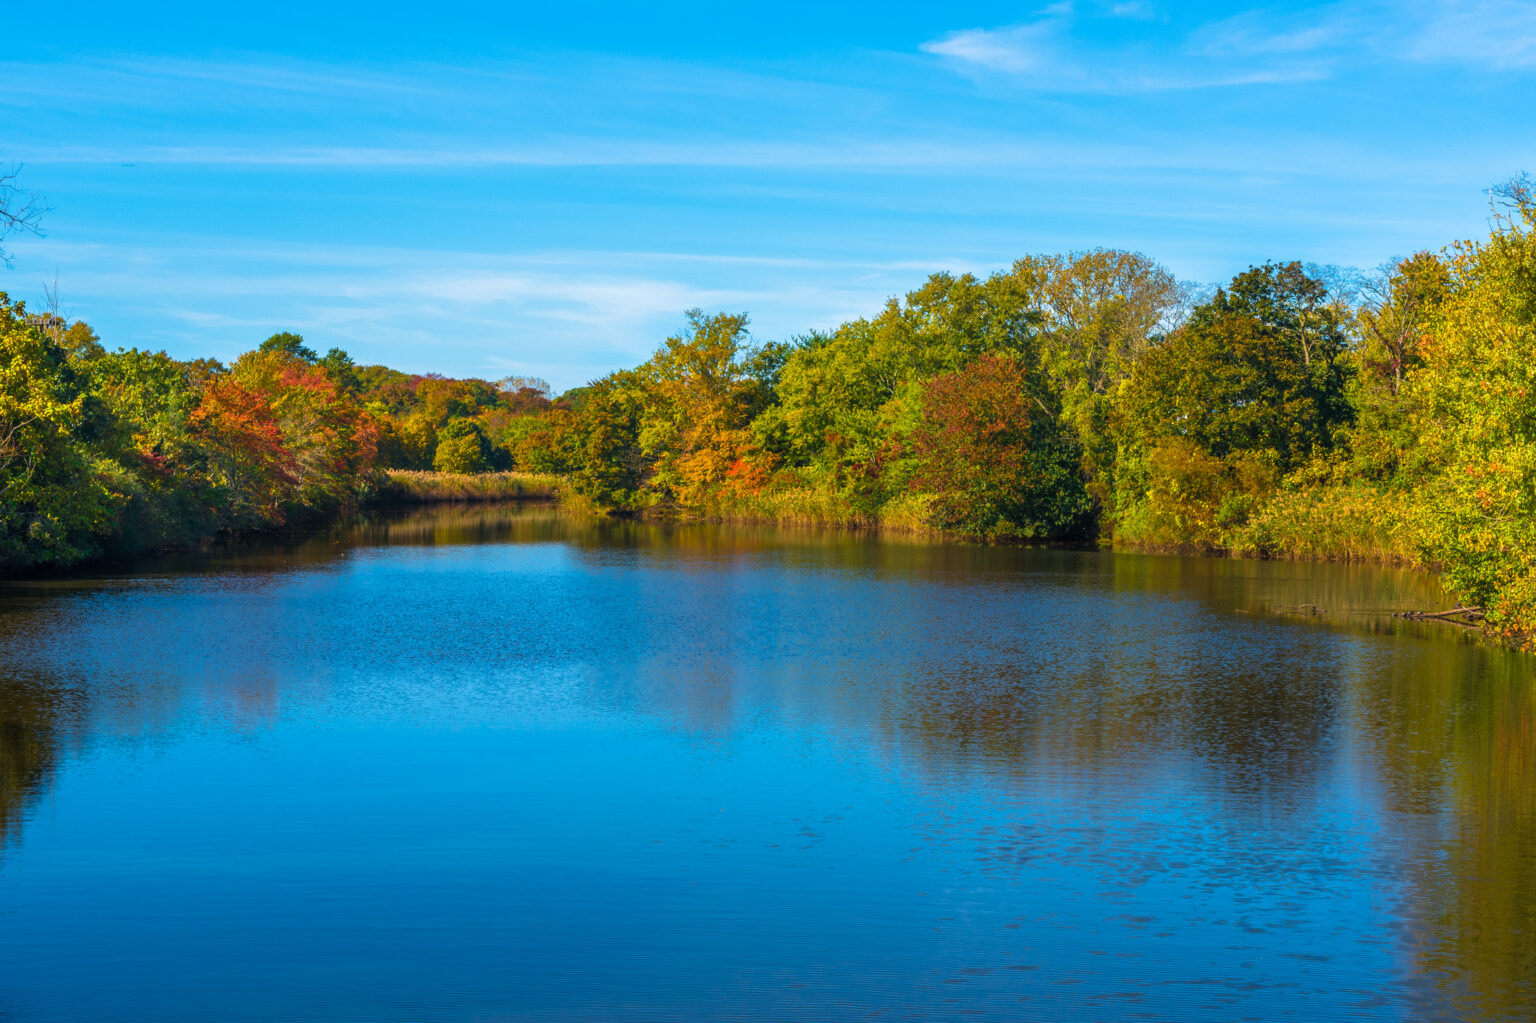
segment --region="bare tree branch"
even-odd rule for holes
[[[0,170],[0,243],[9,235],[22,234],[42,235],[41,222],[44,215],[51,210],[43,197],[22,187],[20,183],[21,164],[13,164],[7,169]],[[0,245],[0,262],[8,268],[13,265],[11,255],[4,247]]]

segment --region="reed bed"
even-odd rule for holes
[[[738,523],[767,524],[791,526],[874,530],[885,532],[939,535],[939,531],[928,525],[927,508],[930,499],[927,495],[907,495],[889,502],[876,513],[862,512],[852,507],[843,496],[810,488],[764,490],[758,494],[737,495],[715,501],[705,509],[705,517]]]
[[[475,474],[458,474],[426,471],[386,470],[387,479],[378,492],[377,503],[394,505],[507,501],[553,501],[561,499],[562,483],[559,477],[553,475],[513,472],[495,472]]]

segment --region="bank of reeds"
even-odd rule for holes
[[[738,494],[716,498],[704,510],[704,517],[735,523],[871,530],[894,533],[940,535],[930,524],[926,515],[931,496],[915,494],[902,496],[886,503],[876,512],[864,512],[854,508],[844,496],[808,487],[799,488],[769,489],[753,494]]]
[[[516,472],[495,472],[475,474],[459,474],[425,471],[387,470],[386,481],[377,492],[376,503],[388,505],[506,501],[552,501],[561,499],[562,486],[560,478],[553,475]]]

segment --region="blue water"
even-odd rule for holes
[[[584,523],[541,511],[450,510],[130,571],[0,587],[0,1020],[941,1020],[1536,1019],[1536,701],[1529,658],[1497,651],[1445,627],[1403,624],[1377,612],[1441,600],[1425,578],[1371,569],[933,545],[830,534]],[[1326,617],[1286,613],[1303,602],[1330,608]]]

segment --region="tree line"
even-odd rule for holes
[[[1523,177],[1498,189],[1488,237],[1410,256],[1372,276],[1281,261],[1250,268],[1210,294],[1198,295],[1145,255],[1108,249],[1025,258],[990,276],[939,273],[871,316],[786,341],[755,342],[745,314],[688,312],[685,327],[643,363],[557,396],[539,379],[454,379],[359,365],[338,348],[319,355],[296,334],[277,334],[229,365],[131,349],[106,350],[89,326],[0,298],[0,566],[60,565],[336,513],[370,499],[388,468],[467,473],[512,469],[560,475],[577,498],[613,512],[922,528],[986,540],[1101,542],[1134,548],[1399,561],[1433,567],[1492,631],[1517,639],[1536,634],[1536,200]]]

